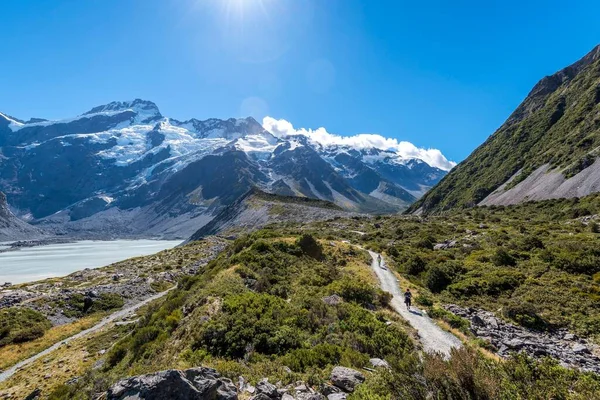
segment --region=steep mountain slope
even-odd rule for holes
[[[20,216],[54,233],[98,236],[148,235],[186,238],[254,186],[274,194],[308,197],[333,202],[350,211],[384,213],[402,211],[445,173],[417,158],[400,156],[394,152],[368,148],[355,149],[350,146],[323,146],[304,136],[284,137],[275,136],[252,118],[221,120],[217,119],[180,121],[163,116],[154,102],[136,99],[128,102],[114,102],[96,107],[72,119],[53,121],[36,118],[26,122],[0,113],[0,190],[4,190]]]
[[[266,193],[256,189],[252,189],[218,214],[207,224],[201,228],[190,237],[190,241],[198,240],[208,235],[223,234],[232,234],[240,232],[249,232],[263,227],[267,224],[289,222],[310,222],[338,217],[345,217],[352,215],[334,204],[326,201],[300,197],[283,196]]]
[[[464,161],[457,166],[433,189],[411,207],[409,211],[436,212],[452,208],[470,207],[479,204],[512,204],[524,201],[566,197],[580,197],[600,190],[600,165],[596,160],[599,153],[600,135],[600,45],[579,61],[551,76],[543,78],[532,90],[527,97],[502,126]]]
[[[10,210],[6,201],[6,197],[4,193],[0,192],[0,242],[27,239],[38,238],[43,236],[43,233],[38,229],[17,218]]]

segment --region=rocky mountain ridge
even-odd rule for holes
[[[96,107],[74,118],[56,121],[37,118],[26,121],[0,114],[0,189],[6,192],[11,206],[17,215],[56,234],[87,236],[99,233],[103,236],[144,235],[185,238],[212,219],[217,213],[253,187],[275,194],[314,198],[332,202],[349,211],[381,213],[396,212],[405,208],[443,176],[446,172],[419,159],[402,157],[393,151],[374,148],[357,149],[347,146],[322,145],[302,136],[277,137],[252,118],[181,121],[163,116],[156,105],[149,101],[137,99],[129,102],[114,102]]]

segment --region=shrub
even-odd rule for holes
[[[496,250],[494,254],[491,258],[492,263],[497,266],[514,266],[516,265],[516,261],[508,252],[501,248],[500,248]]]
[[[405,272],[411,275],[418,275],[425,270],[426,264],[424,260],[420,256],[416,255],[411,255],[408,259],[404,264],[404,268]]]
[[[297,241],[297,245],[302,249],[303,253],[317,260],[321,260],[324,258],[323,249],[319,242],[310,234],[305,234]]]
[[[539,316],[535,307],[533,304],[526,302],[524,303],[512,303],[503,308],[503,312],[504,316],[511,319],[521,325],[528,328],[539,330],[543,330],[547,328],[547,323]]]
[[[428,269],[426,277],[426,285],[432,293],[439,293],[452,283],[453,275],[449,269],[439,265],[433,265]]]
[[[357,303],[364,306],[371,305],[375,303],[377,293],[375,288],[366,282],[352,277],[346,277],[336,281],[330,285],[330,292],[337,294],[344,298],[347,301]]]
[[[124,303],[123,298],[119,295],[115,293],[102,293],[97,299],[93,300],[92,304],[88,311],[89,313],[100,311],[108,311],[119,308],[123,307]]]
[[[433,299],[428,296],[424,294],[419,294],[415,299],[416,304],[426,307],[430,307],[433,306],[434,302]]]
[[[51,323],[43,314],[28,308],[21,308],[13,307],[0,310],[0,347],[12,343],[21,343],[33,340],[43,336],[46,331],[52,327]]]

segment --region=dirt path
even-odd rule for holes
[[[49,354],[63,345],[71,341],[85,336],[96,331],[109,324],[132,313],[143,306],[151,302],[164,296],[176,287],[175,285],[167,290],[159,293],[125,309],[120,310],[104,318],[97,324],[92,327],[78,333],[55,344],[31,357],[21,361],[10,368],[0,373],[0,382],[5,381],[13,375],[20,369],[44,356]]]
[[[369,253],[372,258],[372,262],[371,266],[380,281],[382,289],[392,294],[393,298],[390,305],[405,319],[417,330],[419,337],[425,351],[429,353],[441,353],[448,357],[452,348],[458,348],[462,346],[462,342],[456,337],[450,333],[443,330],[430,318],[425,313],[413,305],[410,311],[405,307],[403,299],[403,294],[393,273],[386,267],[383,258],[380,266],[378,260],[379,254],[369,250]]]

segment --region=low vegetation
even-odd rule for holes
[[[10,344],[16,344],[34,340],[43,336],[46,331],[51,328],[52,324],[44,315],[36,311],[26,308],[13,307],[0,310],[0,347]]]
[[[525,203],[517,206],[494,206],[454,212],[438,216],[418,217],[405,216],[350,220],[351,229],[365,232],[364,237],[334,230],[335,222],[311,225],[311,230],[362,241],[364,245],[386,253],[393,266],[413,283],[419,286],[423,295],[431,301],[444,304],[453,303],[487,309],[517,324],[540,330],[566,328],[581,336],[600,339],[600,238],[598,227],[600,208],[600,194],[580,199],[564,199]]]
[[[436,356],[420,356],[406,328],[395,314],[387,309],[390,296],[381,291],[369,269],[369,255],[339,241],[333,232],[337,223],[351,224],[358,229],[374,228],[362,239],[369,245],[394,253],[395,266],[400,270],[404,268],[402,243],[412,250],[409,259],[417,266],[413,282],[420,286],[416,301],[428,306],[450,325],[458,329],[465,329],[463,320],[434,305],[441,299],[454,296],[448,288],[467,276],[470,268],[461,266],[467,257],[444,257],[438,262],[440,291],[427,289],[433,259],[439,250],[432,250],[438,239],[416,229],[421,222],[399,218],[379,218],[375,229],[372,220],[358,219],[330,221],[319,241],[314,234],[301,233],[290,227],[283,229],[269,228],[237,240],[196,276],[182,278],[178,286],[162,304],[151,307],[126,336],[110,348],[103,368],[90,370],[77,383],[60,387],[53,395],[54,399],[88,398],[105,389],[120,378],[168,368],[187,368],[200,365],[211,366],[233,380],[242,375],[254,383],[264,377],[287,383],[303,380],[314,386],[325,382],[332,367],[337,364],[362,369],[372,357],[385,358],[393,368],[372,373],[351,399],[434,398],[446,399],[547,398],[592,398],[600,389],[600,380],[596,376],[566,369],[549,359],[539,362],[520,355],[506,362],[486,358],[479,350],[469,347],[454,352],[448,361]],[[497,248],[486,249],[486,269],[492,268],[497,274],[499,295],[508,288],[502,270],[520,272],[521,259],[508,252],[517,261],[513,264],[502,254],[498,254],[498,267],[492,260]],[[528,320],[529,308],[508,313],[507,318]],[[402,230],[403,242],[390,240],[388,233],[399,235]],[[349,235],[347,228],[340,236]]]

